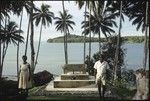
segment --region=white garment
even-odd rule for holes
[[[110,68],[109,67],[108,63],[105,61],[102,62],[102,63],[99,61],[98,61],[94,64],[94,68],[97,70],[96,79],[96,84],[100,79],[102,83],[104,86],[106,82],[105,78],[106,80],[106,69]]]
[[[28,85],[29,81],[28,83],[29,77],[29,65],[30,67],[29,63],[25,63],[27,64],[21,64],[20,68],[19,81],[19,87],[18,88],[26,89],[29,88]]]

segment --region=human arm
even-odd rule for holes
[[[20,75],[21,69],[21,64],[18,71],[18,77]]]
[[[28,80],[32,79],[31,78],[31,69],[30,64],[28,64],[29,72],[29,76]]]
[[[94,76],[96,79],[97,69],[97,65],[96,64],[98,63],[95,63],[93,69],[94,67]]]

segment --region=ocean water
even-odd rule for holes
[[[63,43],[52,43],[42,42],[41,44],[39,56],[38,63],[35,70],[35,73],[41,71],[46,70],[54,74],[59,75],[63,73],[62,67],[65,63],[64,52],[64,48]],[[127,43],[122,46],[123,47],[126,49],[126,55],[125,60],[126,68],[135,70],[142,67],[144,52],[143,54],[144,44],[142,43]],[[3,71],[3,75],[15,75],[17,74],[16,59],[16,49],[17,47],[13,45],[10,45],[8,49],[8,51],[6,55]],[[68,55],[69,63],[83,63],[83,43],[69,43],[68,46]],[[21,56],[24,54],[25,44],[21,44],[20,47],[20,51],[19,56],[20,54],[19,60],[20,65],[22,62]],[[92,54],[98,51],[98,43],[92,43]],[[27,54],[28,58],[29,63],[30,61],[30,53],[31,53],[30,49],[30,45],[28,45],[28,52]],[[88,44],[87,42],[86,49],[86,54],[88,54]],[[35,53],[37,50],[37,41],[34,46],[35,46]]]

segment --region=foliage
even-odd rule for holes
[[[38,26],[41,21],[42,25],[47,26],[45,25],[50,26],[48,25],[52,23],[52,18],[54,18],[54,13],[49,11],[50,6],[45,4],[42,4],[40,9],[37,9],[38,12],[34,13],[33,14],[33,18],[35,21],[35,25]]]
[[[87,11],[86,14],[87,19],[89,19],[89,21],[84,21],[80,24],[82,24],[82,28],[84,28],[84,31],[81,33],[85,33],[86,35],[89,34],[90,29],[93,33],[94,34],[98,34],[99,32],[99,35],[101,31],[102,32],[103,36],[104,34],[107,39],[108,35],[111,35],[111,33],[115,33],[115,31],[111,28],[115,26],[116,28],[117,26],[117,25],[115,21],[114,20],[116,16],[115,13],[110,13],[109,9],[108,8],[108,7],[105,8],[103,14],[101,10],[102,9],[104,8],[102,8],[99,6],[98,6],[97,10],[93,11],[93,14],[90,15]],[[89,28],[89,24],[90,22],[91,26]]]
[[[69,29],[72,29],[73,31],[73,29],[72,25],[76,25],[75,24],[71,19],[73,18],[72,15],[68,14],[68,11],[66,10],[63,12],[65,13],[59,12],[60,17],[55,17],[56,21],[55,23],[56,27],[57,32],[58,31],[65,32],[65,30],[68,31],[68,33],[64,33],[66,34],[70,34],[69,33]]]
[[[121,74],[122,78],[124,78],[125,81],[129,83],[128,84],[135,86],[136,82],[136,76],[134,70],[130,70],[132,69],[128,70],[123,68],[122,71],[122,76]]]
[[[113,65],[114,67],[115,52],[116,48],[117,40],[116,41],[117,36],[113,36],[115,37],[110,37],[109,42],[107,43],[103,43],[102,48],[102,53],[104,56],[110,67],[110,71],[107,72],[112,72],[114,68]],[[98,61],[100,54],[100,52],[98,52],[93,55],[93,59],[89,60],[88,57],[88,55],[85,62],[87,65],[87,69],[88,67],[87,71],[88,69],[89,74],[93,75],[94,72],[90,72],[95,70],[92,69],[94,69],[93,67],[95,62]],[[119,54],[120,52],[119,58],[120,56],[119,60],[118,65],[120,68],[124,65],[124,63],[125,49],[123,47],[121,48]],[[88,63],[89,61],[91,65],[89,67],[89,63]],[[122,40],[121,41],[122,43]]]
[[[123,37],[123,39],[124,42],[133,43],[140,43],[144,42],[144,36],[127,36]]]
[[[136,25],[136,29],[138,30],[142,30],[142,32],[144,32],[146,25],[145,21],[146,17],[146,6],[147,8],[146,4],[147,0],[138,0],[136,1],[131,1],[129,2],[127,8],[126,6],[126,11],[125,12],[127,16],[128,16],[130,21],[132,21],[132,25]],[[149,18],[148,20],[148,26],[149,24]],[[148,16],[149,14],[150,12],[148,12]]]
[[[126,36],[122,37],[123,44],[124,43],[140,43],[144,42],[144,36]],[[84,42],[84,36],[77,35],[73,34],[70,34],[68,37],[67,41],[70,43],[79,43],[77,42],[81,43],[79,42]],[[61,37],[57,37],[52,39],[48,39],[47,42],[50,43],[63,43],[64,42],[64,38],[63,40],[64,36],[59,36]],[[92,37],[91,40],[91,42],[99,42],[99,39],[96,37]],[[106,38],[101,38],[101,42],[106,42]],[[89,37],[86,37],[86,42],[89,42],[90,41]]]
[[[128,82],[124,79],[126,78],[121,78],[121,80],[117,80],[117,79],[113,81],[113,87],[115,91],[115,93],[123,99],[131,99],[133,97],[136,92],[136,90],[132,90],[127,87]]]
[[[91,57],[89,61],[89,56],[87,55],[85,62],[86,65],[87,63],[87,71],[89,74],[90,75],[94,75],[94,67],[93,69],[94,65],[94,61]]]
[[[5,44],[14,43],[16,45],[17,45],[17,41],[22,42],[23,42],[24,38],[20,35],[19,34],[19,33],[23,33],[23,31],[21,30],[16,29],[18,28],[18,26],[15,22],[11,21],[10,20],[6,26],[7,27],[1,30],[1,34],[2,38],[1,36],[0,40],[3,40],[1,41],[7,43]]]

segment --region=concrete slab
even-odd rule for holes
[[[49,83],[48,84],[45,88],[45,90],[50,91],[94,91],[98,92],[98,89],[96,84],[95,83],[90,85],[80,87],[76,88],[54,88],[54,80]],[[60,77],[56,77],[57,81]]]
[[[84,86],[89,86],[87,85],[95,84],[95,79],[93,77],[89,77],[89,79],[87,80],[61,80],[61,77],[56,77],[54,80],[54,88],[76,88]]]
[[[61,76],[61,80],[88,80],[89,79],[89,75],[87,74],[62,74]]]

